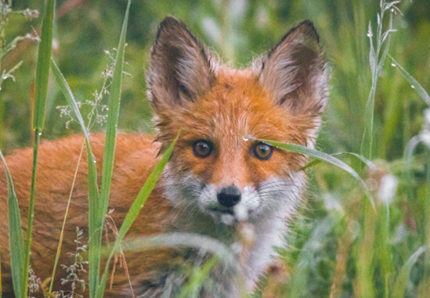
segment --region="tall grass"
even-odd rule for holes
[[[128,17],[131,1],[129,0],[127,6],[123,25],[116,57],[110,93],[109,108],[106,137],[104,151],[101,194],[98,194],[97,177],[96,169],[94,165],[95,161],[91,151],[88,131],[86,128],[74,97],[64,77],[53,60],[52,66],[56,80],[59,85],[82,129],[86,137],[87,150],[88,158],[90,195],[89,212],[89,237],[91,240],[89,243],[89,266],[90,296],[103,298],[107,280],[110,261],[114,255],[120,248],[123,238],[136,218],[159,179],[173,151],[176,141],[175,139],[163,155],[163,156],[150,175],[132,205],[124,220],[118,233],[113,247],[109,254],[101,279],[99,278],[100,274],[100,265],[102,256],[101,243],[104,221],[108,206],[109,194],[113,171],[113,165],[115,150],[116,133],[118,120],[123,72],[125,45],[125,38],[127,30]]]
[[[89,207],[89,265],[90,297],[103,297],[107,278],[110,261],[113,255],[120,247],[122,240],[158,181],[173,150],[175,142],[170,145],[146,182],[127,215],[116,238],[115,244],[109,256],[102,278],[100,280],[101,242],[105,216],[107,211],[111,181],[113,172],[113,163],[115,152],[115,146],[123,72],[125,45],[125,38],[127,30],[128,17],[131,1],[129,0],[127,6],[122,30],[116,56],[110,93],[109,110],[107,123],[106,142],[104,151],[101,193],[100,195],[97,183],[97,171],[95,165],[95,159],[91,150],[89,134],[87,130],[75,99],[63,75],[52,59],[52,67],[54,75],[85,135],[88,165]],[[20,215],[18,203],[13,186],[12,178],[2,154],[8,182],[11,255],[11,263],[13,275],[14,290],[16,297],[25,297],[27,292],[28,277],[31,249],[31,236],[34,212],[37,160],[40,137],[44,124],[44,116],[49,74],[51,63],[52,33],[55,4],[55,0],[49,0],[46,9],[46,15],[43,22],[36,80],[36,96],[33,126],[35,130],[34,157],[28,222],[27,251],[24,252],[24,243],[22,237]],[[49,290],[51,294],[59,253],[57,254],[52,276],[52,280]],[[63,223],[63,231],[67,216],[67,211]],[[59,252],[61,247],[62,237],[60,237]]]
[[[100,280],[101,245],[102,235],[104,224],[105,216],[108,206],[110,189],[113,170],[117,126],[121,93],[121,88],[123,73],[125,42],[128,22],[128,18],[131,1],[129,0],[127,6],[116,57],[110,94],[106,136],[104,151],[101,190],[100,196],[90,196],[89,209],[89,236],[91,240],[89,244],[89,271],[90,297],[103,297],[105,281]],[[95,194],[98,192],[98,188],[91,191]],[[96,179],[96,174],[93,179]]]
[[[98,188],[96,170],[90,144],[90,136],[71,90],[73,89],[77,98],[85,98],[98,75],[80,73],[81,69],[93,73],[100,66],[91,51],[95,44],[113,43],[119,25],[114,22],[100,24],[101,16],[123,17],[123,11],[96,1],[87,3],[84,10],[78,11],[58,26],[59,31],[79,19],[81,26],[60,40],[59,54],[74,63],[65,63],[62,71],[52,62],[52,72],[86,138],[90,191],[90,297],[102,297],[107,277],[107,267],[101,269],[100,258],[112,258],[114,250],[122,246],[126,232],[144,203],[169,157],[169,150],[147,182],[133,205],[113,248],[106,252],[101,245],[101,232],[107,205],[114,152],[114,137],[117,124],[129,130],[144,126],[150,115],[143,108],[146,104],[134,99],[142,97],[142,48],[148,48],[158,21],[167,14],[172,14],[187,21],[190,27],[211,42],[211,36],[202,19],[207,16],[221,31],[221,38],[211,44],[227,58],[235,57],[240,65],[250,60],[252,55],[268,47],[270,40],[274,42],[296,21],[306,18],[312,19],[319,30],[325,51],[333,69],[332,94],[317,152],[310,152],[285,144],[286,149],[318,158],[303,168],[311,174],[310,200],[300,209],[287,238],[289,247],[279,251],[288,270],[285,279],[278,281],[275,287],[261,287],[261,293],[254,293],[257,297],[428,297],[430,281],[430,254],[428,248],[430,240],[430,152],[428,144],[429,123],[425,122],[422,112],[430,103],[426,87],[430,78],[424,66],[430,58],[418,54],[427,50],[424,40],[428,40],[429,21],[421,20],[419,29],[412,17],[420,18],[418,11],[427,9],[427,3],[416,1],[358,1],[348,2],[337,0],[323,2],[305,1],[242,1],[247,5],[238,19],[232,19],[235,1],[223,1],[222,9],[214,2],[185,1],[175,2],[161,0],[146,6],[138,2],[130,13],[131,31],[129,35],[130,72],[138,75],[110,90],[110,117],[107,147],[104,159],[102,188]],[[25,297],[24,286],[26,253],[20,225],[18,205],[8,174],[10,234],[13,254],[12,271],[16,296]],[[22,144],[29,133],[15,124],[12,116],[23,122],[18,116],[19,98],[28,96],[24,88],[15,88],[10,115],[5,114],[6,129],[14,132],[0,137],[10,149],[12,141]],[[214,244],[207,251],[217,256],[194,272],[190,283],[182,289],[182,296],[194,295],[217,258],[223,262],[222,248]],[[166,234],[166,238],[140,239],[126,245],[129,249],[140,249],[188,244],[192,238]],[[63,134],[58,128],[58,119],[48,101],[46,107],[39,106],[35,111],[47,110],[45,133],[53,137]],[[121,81],[125,44],[126,15],[116,56],[116,82]],[[98,32],[91,44],[83,38],[85,25]],[[364,182],[374,202],[368,200],[356,180]],[[362,152],[343,155],[341,164],[335,156],[323,152]],[[125,118],[118,117],[120,100]],[[365,168],[355,160],[357,156],[364,162]],[[394,15],[398,8],[406,14]],[[333,169],[333,162],[343,170]],[[399,32],[392,34],[393,28],[399,28]],[[19,84],[27,84],[25,76]],[[23,63],[23,72],[29,68]],[[236,30],[228,31],[233,24]]]
[[[37,66],[35,90],[35,97],[33,117],[34,140],[33,149],[33,160],[32,177],[30,191],[30,196],[29,211],[27,219],[28,223],[27,230],[27,239],[26,244],[24,273],[22,286],[23,288],[23,293],[27,293],[28,281],[28,272],[30,265],[31,245],[33,228],[34,212],[36,189],[36,181],[37,169],[38,151],[40,140],[44,125],[45,113],[45,104],[47,96],[52,44],[53,27],[55,7],[55,0],[48,0],[46,4],[44,20],[43,21],[41,35],[41,41],[39,45],[38,61]]]
[[[101,280],[98,280],[100,272],[97,272],[97,276],[94,277],[96,285],[94,297],[103,297],[107,279],[110,261],[114,255],[119,249],[126,233],[130,228],[152,191],[159,179],[173,151],[176,142],[176,138],[164,153],[162,158],[151,173],[129,210],[116,237],[114,245],[110,252]],[[64,77],[53,60],[52,62],[52,66],[55,77],[66,98],[72,109],[72,111],[78,120],[84,132],[88,145],[89,143],[89,135],[73,95]],[[99,262],[102,256],[101,243],[101,238],[99,246],[93,249],[98,253],[95,256],[95,260],[89,260],[89,262]],[[91,163],[94,167],[94,159],[91,159],[92,155],[90,146],[87,146],[87,153]],[[114,75],[113,84],[117,84],[119,88],[121,83],[119,78]],[[96,169],[94,169],[89,171],[89,180],[91,173],[96,176]],[[123,55],[125,41],[121,39],[123,45],[121,54]],[[95,232],[103,231],[104,222],[103,225]],[[90,242],[89,247],[96,245]],[[122,36],[125,36],[125,30],[123,30]],[[117,122],[117,118],[113,120],[110,120]],[[122,76],[122,67],[120,73]],[[96,188],[94,192],[99,191]],[[128,4],[127,11],[128,12],[129,6]],[[117,93],[118,97],[121,93]],[[109,150],[108,146],[105,150]],[[125,21],[128,20],[126,16]],[[118,63],[119,59],[115,61]]]
[[[15,191],[12,177],[2,153],[0,150],[0,155],[4,164],[4,168],[6,173],[8,189],[8,202],[9,224],[10,253],[11,265],[11,272],[13,280],[13,286],[16,297],[26,297],[26,288],[23,287],[24,281],[24,275],[26,271],[25,264],[25,253],[19,206]]]
[[[79,124],[80,124],[85,137],[85,147],[87,151],[89,183],[90,186],[91,196],[98,196],[98,190],[96,189],[97,177],[94,161],[95,159],[92,152],[90,144],[89,134],[75,99],[63,75],[53,59],[51,59],[51,67],[55,78],[73,113],[78,120]],[[84,148],[83,146],[80,153],[75,173],[73,180],[64,218],[60,236],[53,270],[49,289],[49,293],[52,293],[57,265],[60,256],[65,226],[72,195],[76,178]]]
[[[396,6],[402,1],[398,1],[386,2],[385,0],[380,0],[380,11],[377,15],[376,46],[375,48],[373,40],[374,36],[370,21],[369,23],[367,35],[370,43],[369,60],[369,64],[371,69],[371,86],[365,110],[365,129],[363,134],[362,155],[366,155],[370,159],[372,159],[373,136],[374,116],[375,96],[378,79],[382,72],[387,54],[389,50],[391,37],[391,33],[397,31],[393,28],[392,21],[393,13],[400,11]],[[386,13],[391,11],[390,17],[387,30],[385,28],[385,19]]]

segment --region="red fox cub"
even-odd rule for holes
[[[117,138],[115,166],[110,203],[111,215],[119,226],[158,159],[158,153],[163,151],[181,131],[179,138],[161,179],[128,234],[129,238],[175,232],[204,235],[219,241],[236,253],[242,277],[240,282],[219,263],[212,270],[198,291],[198,297],[237,297],[254,289],[259,279],[276,256],[275,248],[283,245],[288,223],[303,195],[306,180],[305,173],[299,169],[307,163],[306,157],[300,154],[282,151],[255,139],[267,139],[313,147],[321,121],[321,114],[328,100],[328,78],[317,32],[311,22],[305,21],[289,31],[274,48],[254,61],[247,69],[233,69],[222,63],[188,31],[184,23],[168,16],[160,25],[151,53],[147,75],[148,97],[153,107],[157,136],[119,134]],[[44,142],[40,148],[31,265],[36,275],[43,281],[51,276],[64,213],[78,158],[84,139],[77,135],[60,140]],[[106,297],[176,297],[189,281],[192,269],[208,259],[199,250],[183,246],[177,246],[126,253],[129,278],[118,265],[114,275],[112,288],[106,290]],[[75,252],[75,231],[77,226],[85,230],[87,226],[87,190],[86,163],[82,161],[73,192],[62,252],[59,264],[70,264],[70,258],[65,252]],[[32,165],[32,149],[18,150],[6,158],[13,177],[23,216],[27,215]],[[13,297],[9,258],[6,179],[1,168],[0,185],[0,241],[3,288],[3,297]],[[91,140],[98,167],[102,163],[104,136],[96,134]],[[70,289],[70,285],[61,285],[61,281],[68,273],[58,268],[55,289]],[[244,225],[252,232],[249,244],[240,246]]]

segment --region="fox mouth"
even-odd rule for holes
[[[234,210],[233,210],[229,208],[212,207],[208,208],[209,211],[214,213],[225,214],[229,214],[234,216],[235,215]]]
[[[240,206],[236,206],[233,208],[228,208],[221,206],[214,206],[206,208],[207,213],[208,213],[218,222],[231,226],[239,223],[243,221],[247,221],[252,214],[254,213],[253,210],[248,210]]]
[[[216,222],[220,222],[226,225],[232,226],[239,222],[238,221],[238,220],[233,209],[228,208],[216,207],[211,207],[207,209],[208,212]]]
[[[217,208],[210,208],[212,209],[208,210],[210,215],[216,220],[214,221],[230,226],[232,226],[238,223],[239,221],[233,210],[221,210]]]

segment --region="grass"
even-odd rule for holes
[[[53,60],[52,65],[57,82],[62,90],[64,95],[67,99],[74,115],[77,118],[86,137],[88,160],[90,193],[89,226],[89,238],[92,239],[89,243],[89,261],[90,297],[103,297],[109,271],[109,265],[111,260],[115,253],[120,249],[122,241],[129,228],[136,218],[160,177],[172,153],[176,140],[174,141],[164,153],[162,158],[147,180],[141,191],[132,205],[118,233],[113,247],[110,253],[101,278],[99,278],[100,274],[101,250],[101,242],[105,216],[108,206],[110,187],[113,171],[113,165],[120,100],[123,72],[125,45],[125,38],[127,30],[128,16],[131,1],[128,1],[126,12],[114,66],[112,82],[110,91],[109,112],[107,122],[106,142],[104,152],[101,193],[99,194],[97,183],[97,175],[93,156],[90,145],[89,135],[73,95],[64,77]]]
[[[430,39],[430,22],[421,13],[430,11],[430,5],[416,1],[356,1],[352,3],[336,0],[319,3],[308,1],[271,2],[245,1],[246,8],[234,10],[234,1],[225,1],[222,8],[211,2],[182,1],[177,3],[162,0],[148,6],[138,3],[125,19],[120,33],[117,19],[123,18],[123,6],[108,6],[96,1],[87,4],[86,9],[72,12],[57,24],[59,49],[54,51],[58,66],[47,56],[41,58],[45,75],[37,71],[38,86],[51,87],[49,92],[37,92],[34,122],[36,145],[43,128],[44,135],[54,139],[71,131],[58,128],[64,126],[54,108],[64,95],[78,125],[74,129],[85,132],[88,159],[90,194],[90,284],[90,297],[102,297],[108,269],[100,267],[102,226],[107,208],[117,127],[133,130],[147,126],[150,116],[147,111],[147,103],[135,100],[143,97],[143,49],[149,49],[157,21],[169,13],[187,21],[191,28],[226,57],[234,57],[239,65],[250,61],[251,56],[277,40],[292,23],[308,17],[316,23],[332,70],[332,93],[317,151],[305,151],[290,144],[276,144],[288,150],[295,150],[316,158],[305,169],[311,176],[309,198],[300,210],[287,237],[288,247],[280,250],[288,274],[273,287],[263,284],[254,296],[271,295],[279,297],[427,297],[430,290],[430,254],[427,248],[430,242],[430,154],[426,139],[430,124],[425,122],[423,111],[430,106],[430,100],[425,87],[430,84],[428,48],[424,41]],[[79,109],[75,98],[88,98],[99,80],[98,71],[105,62],[95,58],[104,48],[93,49],[94,45],[116,44],[117,35],[121,36],[115,59],[115,72],[110,91],[107,145],[101,192],[97,185],[97,175],[90,147],[90,135],[81,114],[86,114],[86,107]],[[0,118],[1,139],[6,152],[17,146],[29,145],[32,131],[18,123],[29,123],[30,112],[21,113],[19,109],[30,107],[26,100],[30,93],[26,87],[31,85],[30,57],[25,57],[24,63],[13,72],[18,81],[2,80],[1,109],[11,111]],[[12,178],[7,177],[10,187],[9,205],[11,236],[16,238],[12,265],[14,278],[18,282],[15,288],[18,297],[24,297],[28,266],[23,262],[28,257],[21,234],[18,205],[12,187]],[[117,237],[110,255],[123,244],[123,238],[156,182],[171,151],[171,146],[139,195]],[[194,273],[191,283],[183,288],[184,297],[195,292],[215,261],[214,257]],[[8,24],[11,33],[2,34],[2,42],[29,25],[12,17]],[[134,76],[122,83],[125,48],[127,48],[127,70]],[[180,239],[154,240],[155,245],[180,245]],[[221,36],[218,40],[204,24],[209,24],[218,29]],[[46,74],[50,65],[57,84],[49,83]],[[147,239],[129,246],[143,248],[153,243]],[[41,35],[44,55],[49,52],[43,31]],[[129,22],[128,47],[124,46],[128,20]],[[350,152],[342,155],[342,161],[330,152]],[[357,179],[369,191],[369,196],[357,184]],[[70,24],[77,24],[72,33],[67,29]],[[346,171],[333,169],[333,162]],[[397,7],[404,14],[390,12]]]
[[[23,275],[29,267],[25,268],[25,254],[21,223],[20,211],[17,197],[15,191],[12,177],[3,155],[2,155],[0,151],[0,155],[5,165],[5,169],[7,178],[8,192],[9,229],[11,262],[11,272],[14,282],[13,286],[15,295],[18,297],[24,297],[24,289],[23,284],[24,280]]]
[[[41,41],[39,45],[35,90],[35,98],[33,116],[34,142],[33,147],[33,162],[30,198],[28,217],[27,235],[26,242],[26,248],[24,256],[25,262],[23,276],[18,280],[22,280],[22,293],[27,293],[30,262],[31,249],[33,226],[36,186],[37,165],[38,155],[38,149],[40,141],[40,137],[43,131],[45,115],[45,104],[47,96],[50,65],[52,45],[53,24],[54,20],[55,0],[48,0],[45,11],[41,34]]]

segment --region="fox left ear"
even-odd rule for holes
[[[209,51],[190,33],[184,23],[172,17],[166,17],[161,23],[159,27],[155,43],[151,50],[147,77],[148,97],[154,107],[155,111],[182,107],[187,105],[187,103],[196,101],[198,97],[211,88],[215,78],[214,72]]]
[[[257,60],[253,65],[253,71],[257,74],[259,83],[267,89],[272,95],[277,103],[285,107],[294,114],[306,114],[310,116],[319,116],[326,105],[328,97],[328,78],[323,55],[319,42],[319,38],[316,30],[310,21],[304,21],[294,28],[290,30],[270,52]]]

